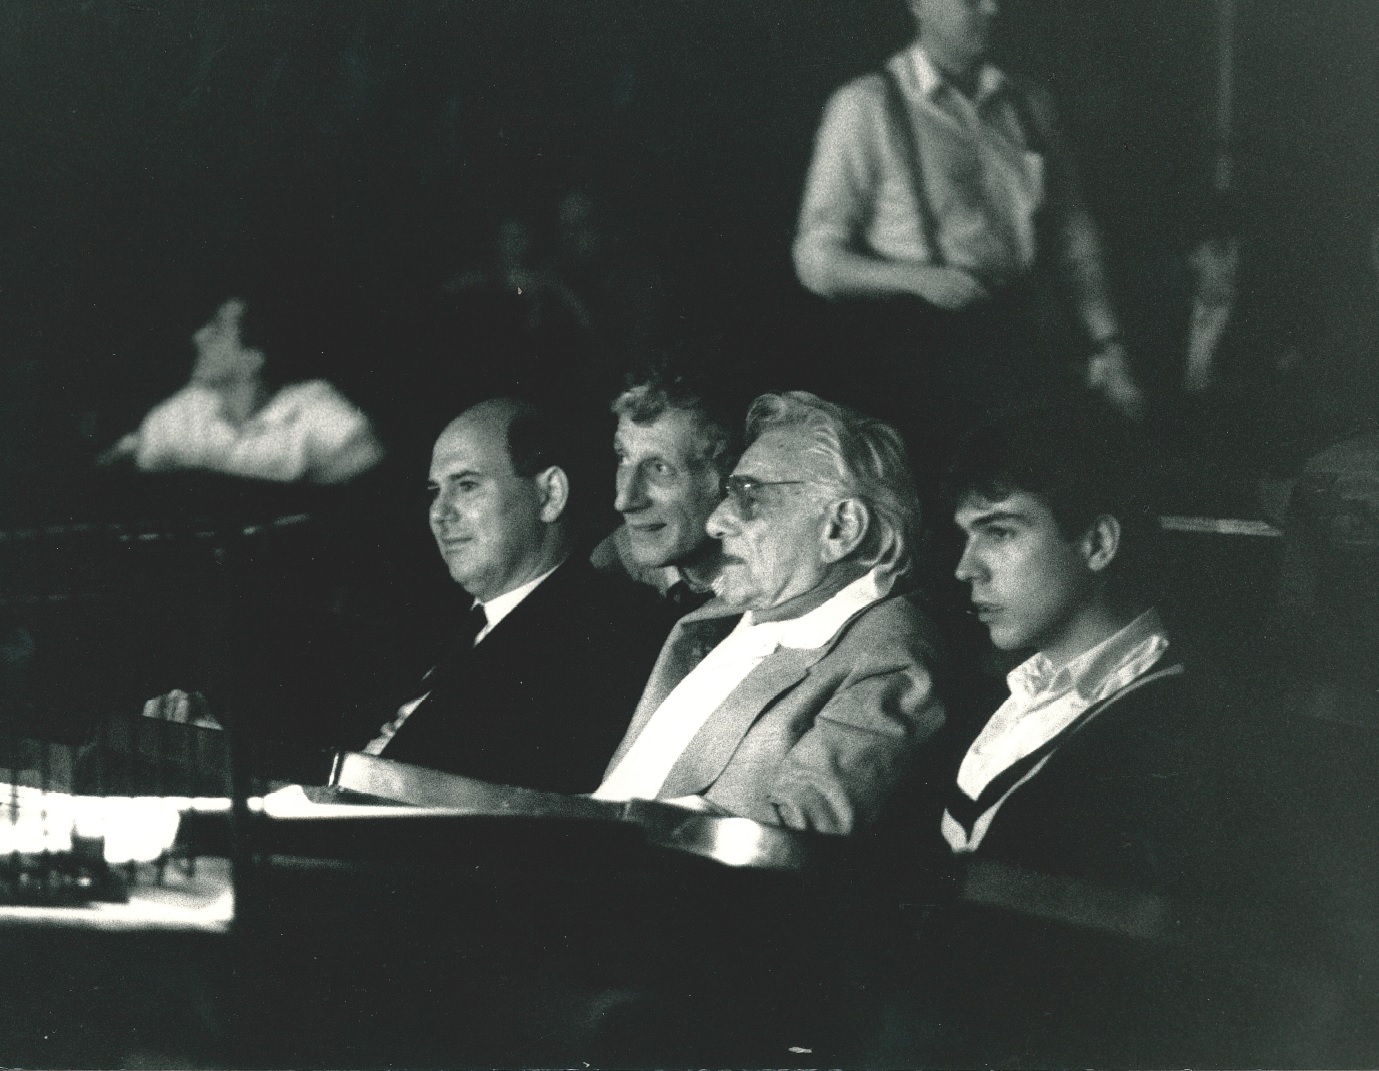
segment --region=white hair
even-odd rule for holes
[[[746,439],[749,444],[773,427],[804,428],[813,439],[808,451],[823,461],[830,475],[828,484],[837,491],[862,503],[870,515],[869,531],[855,560],[869,568],[875,568],[881,578],[894,582],[910,574],[921,525],[921,510],[903,439],[890,425],[846,407],[822,400],[810,392],[793,391],[760,395],[751,405],[746,420]]]

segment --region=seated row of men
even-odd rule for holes
[[[946,721],[936,629],[911,596],[921,537],[919,500],[900,435],[879,421],[802,392],[763,395],[750,404],[743,437],[709,397],[655,377],[618,397],[616,504],[624,523],[585,560],[569,531],[571,481],[553,416],[529,402],[496,398],[470,408],[442,431],[432,455],[430,526],[451,576],[474,600],[447,653],[364,751],[494,782],[614,799],[658,799],[801,830],[848,835],[875,822],[924,765],[926,747]],[[955,518],[967,541],[956,571],[997,649],[1034,653],[1009,675],[1010,696],[967,742],[949,786],[930,786],[946,803],[939,832],[955,854],[1006,843],[1016,855],[1085,856],[1092,870],[1135,883],[1155,847],[1126,825],[1143,799],[1076,806],[1085,828],[1069,829],[1073,815],[1047,814],[1080,794],[1115,795],[1113,772],[1154,785],[1133,738],[1183,705],[1163,625],[1141,592],[1149,518],[1128,481],[1128,443],[1110,419],[1083,412],[1032,411],[971,435],[952,468]]]

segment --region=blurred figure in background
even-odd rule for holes
[[[1257,249],[1249,249],[1255,294],[1244,293],[1249,283],[1242,269],[1247,250],[1235,202],[1223,195],[1206,198],[1189,223],[1187,241],[1172,250],[1172,259],[1159,267],[1163,299],[1140,327],[1145,349],[1155,357],[1149,383],[1166,454],[1176,457],[1171,510],[1217,516],[1251,516],[1254,482],[1263,464],[1262,421],[1279,391],[1275,345],[1282,333],[1268,330],[1257,293]],[[1269,316],[1268,328],[1277,327],[1278,315]]]
[[[902,423],[915,438],[944,446],[978,419],[1014,405],[1089,386],[1123,412],[1137,414],[1143,405],[1109,293],[1099,233],[1082,200],[1077,178],[1048,95],[987,63],[997,5],[993,0],[906,0],[918,30],[915,42],[883,67],[838,89],[825,109],[805,187],[794,250],[795,271],[804,287],[826,299],[854,301],[855,322],[844,321],[834,357],[848,399],[863,391],[862,404]],[[1065,323],[1064,305],[1077,323]]]
[[[541,214],[525,211],[493,212],[485,223],[474,258],[439,286],[437,333],[423,369],[429,384],[438,373],[445,378],[439,387],[447,406],[457,398],[472,401],[489,394],[521,393],[561,399],[579,411],[596,412],[619,382],[602,346],[588,305],[571,287],[550,255],[551,230]]]
[[[665,317],[665,281],[657,265],[647,256],[624,220],[617,217],[604,200],[598,200],[587,189],[577,188],[567,192],[558,204],[552,266],[559,277],[567,283],[590,311],[593,330],[605,363],[623,372],[645,358]]]
[[[365,414],[322,378],[289,383],[286,372],[295,356],[282,341],[281,312],[264,299],[252,303],[234,296],[224,302],[192,338],[197,354],[188,385],[148,413],[138,430],[122,439],[99,459],[105,465],[128,457],[142,471],[204,470],[274,483],[345,484],[377,465],[385,455]]]
[[[522,327],[529,332],[539,333],[554,319],[567,318],[583,332],[590,329],[590,316],[583,303],[539,255],[539,243],[534,222],[521,214],[510,214],[499,219],[492,237],[491,255],[453,276],[443,284],[443,291],[453,294],[481,291],[517,294],[527,299],[522,306]]]
[[[1209,389],[1217,378],[1221,344],[1236,308],[1241,251],[1241,241],[1237,235],[1230,233],[1215,233],[1206,236],[1193,247],[1188,256],[1188,262],[1194,281],[1185,366],[1182,381],[1183,390],[1190,394],[1199,394]]]
[[[1317,254],[1285,230],[1248,228],[1239,207],[1230,197],[1208,197],[1190,223],[1192,237],[1181,255],[1181,283],[1169,300],[1175,311],[1144,326],[1154,333],[1163,375],[1155,393],[1162,395],[1164,447],[1178,458],[1176,482],[1183,500],[1166,503],[1172,510],[1281,520],[1287,487],[1310,456],[1339,440],[1371,429],[1379,419],[1379,247],[1379,210],[1357,213],[1365,223],[1346,257],[1336,257],[1334,263],[1308,264]],[[1320,286],[1305,281],[1315,272]],[[1332,259],[1328,245],[1322,261]]]

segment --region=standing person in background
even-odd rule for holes
[[[915,41],[877,71],[850,82],[835,93],[825,109],[805,187],[793,254],[798,280],[817,295],[854,304],[833,356],[864,403],[897,420],[920,445],[943,448],[977,420],[1019,403],[1090,388],[1125,413],[1139,414],[1144,398],[1132,372],[1106,280],[1100,237],[1087,210],[1048,95],[987,63],[997,5],[994,0],[906,0],[919,32]],[[1060,333],[1080,338],[1082,344],[1060,344]],[[1075,363],[1056,356],[1076,352]]]
[[[292,356],[282,351],[282,312],[268,299],[231,298],[223,302],[209,321],[191,337],[197,353],[188,385],[150,411],[137,431],[124,437],[98,460],[105,465],[128,457],[142,471],[202,470],[279,483],[343,484],[372,469],[385,455],[365,414],[323,378],[291,383],[282,373]]]

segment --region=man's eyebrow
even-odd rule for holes
[[[967,522],[968,527],[977,528],[1002,523],[1028,523],[1029,517],[1025,512],[1015,509],[998,509],[982,513]]]

